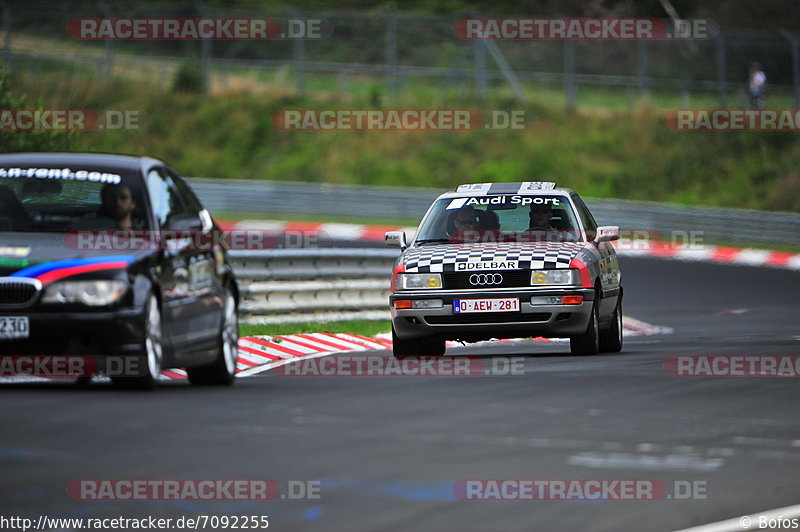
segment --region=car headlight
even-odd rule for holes
[[[533,270],[531,276],[531,285],[576,285],[580,284],[580,279],[578,270],[574,269],[553,269],[549,270]]]
[[[108,305],[118,300],[125,294],[128,285],[124,281],[116,280],[96,280],[92,281],[62,281],[54,283],[47,287],[42,298],[42,303],[81,303],[92,306]]]
[[[435,273],[415,274],[401,273],[397,275],[396,281],[396,285],[400,290],[423,289],[438,289],[443,288],[441,274]]]

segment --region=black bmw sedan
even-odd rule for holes
[[[98,154],[52,153],[0,155],[0,359],[5,361],[4,370],[39,368],[84,377],[98,373],[110,376],[115,385],[145,388],[154,388],[162,369],[184,367],[192,384],[232,384],[238,355],[237,285],[219,229],[185,181],[170,166],[153,158]],[[69,362],[58,365],[61,356]]]

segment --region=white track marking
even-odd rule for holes
[[[759,525],[759,518],[763,516],[767,520],[780,518],[785,519],[792,519],[800,516],[800,504],[789,506],[745,515],[694,527],[679,530],[674,532],[741,532],[747,530],[760,530]]]

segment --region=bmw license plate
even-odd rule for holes
[[[28,317],[0,317],[0,339],[4,339],[29,338],[29,324]]]
[[[476,299],[454,300],[453,305],[453,313],[471,313],[494,312],[512,312],[520,310],[519,298],[493,298],[491,299]]]

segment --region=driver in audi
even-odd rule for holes
[[[474,242],[479,240],[480,234],[478,230],[479,218],[479,211],[471,206],[464,206],[457,210],[452,216],[452,230],[448,232],[452,242]]]

